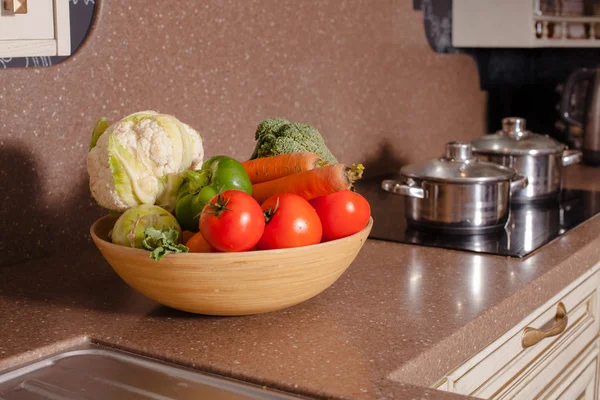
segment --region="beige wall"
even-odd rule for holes
[[[0,182],[4,194],[0,218],[4,226],[0,235],[0,265],[87,244],[87,230],[93,219],[102,214],[87,193],[85,162],[91,128],[100,115],[113,120],[145,108],[173,114],[202,132],[207,155],[221,153],[244,159],[252,152],[254,127],[265,117],[282,116],[319,127],[333,152],[344,162],[366,162],[371,173],[440,154],[447,139],[467,139],[484,134],[485,94],[480,91],[475,62],[467,55],[436,55],[426,43],[421,12],[413,10],[409,0],[305,0],[230,0],[166,2],[98,0],[99,12],[95,27],[83,47],[67,61],[49,68],[0,70]]]

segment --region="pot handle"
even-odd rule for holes
[[[582,160],[582,152],[578,150],[564,150],[562,154],[562,165],[564,166],[568,166],[574,164],[580,163]]]
[[[512,195],[528,186],[528,178],[525,176],[520,174],[516,174],[513,180],[511,180],[510,185],[510,189],[511,195]]]
[[[402,195],[415,198],[419,198],[421,199],[425,198],[425,192],[423,188],[412,186],[407,185],[395,180],[384,180],[381,185],[382,189],[388,192],[395,194]]]

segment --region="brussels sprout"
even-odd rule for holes
[[[114,244],[143,249],[144,247],[142,242],[145,238],[145,229],[151,227],[159,230],[166,229],[175,229],[178,233],[178,243],[180,243],[181,233],[181,229],[175,217],[170,213],[161,207],[152,205],[143,204],[131,208],[123,213],[116,222],[111,233],[111,239]]]

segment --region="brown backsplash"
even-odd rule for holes
[[[113,121],[135,111],[150,109],[173,114],[202,133],[207,154],[226,154],[242,159],[252,153],[254,128],[264,118],[280,116],[319,127],[332,151],[344,162],[365,162],[371,174],[395,169],[402,164],[439,155],[448,139],[469,139],[485,133],[485,93],[480,91],[475,63],[467,55],[442,55],[434,53],[426,42],[421,13],[412,9],[410,1],[384,0],[324,1],[228,0],[165,2],[97,0],[98,15],[87,41],[74,56],[50,68],[0,70],[0,181],[3,192],[0,210],[0,266],[82,246],[89,242],[88,229],[93,220],[105,213],[89,197],[85,162],[91,129],[101,115]]]

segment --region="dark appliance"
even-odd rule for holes
[[[567,81],[563,90],[561,105],[561,117],[567,122],[571,124],[582,128],[583,134],[581,148],[583,152],[583,161],[589,165],[600,166],[600,67],[595,68],[580,68],[572,72]],[[577,111],[576,107],[579,107],[579,114],[584,117],[578,120],[576,117]],[[576,89],[582,87],[586,89],[583,91]]]

